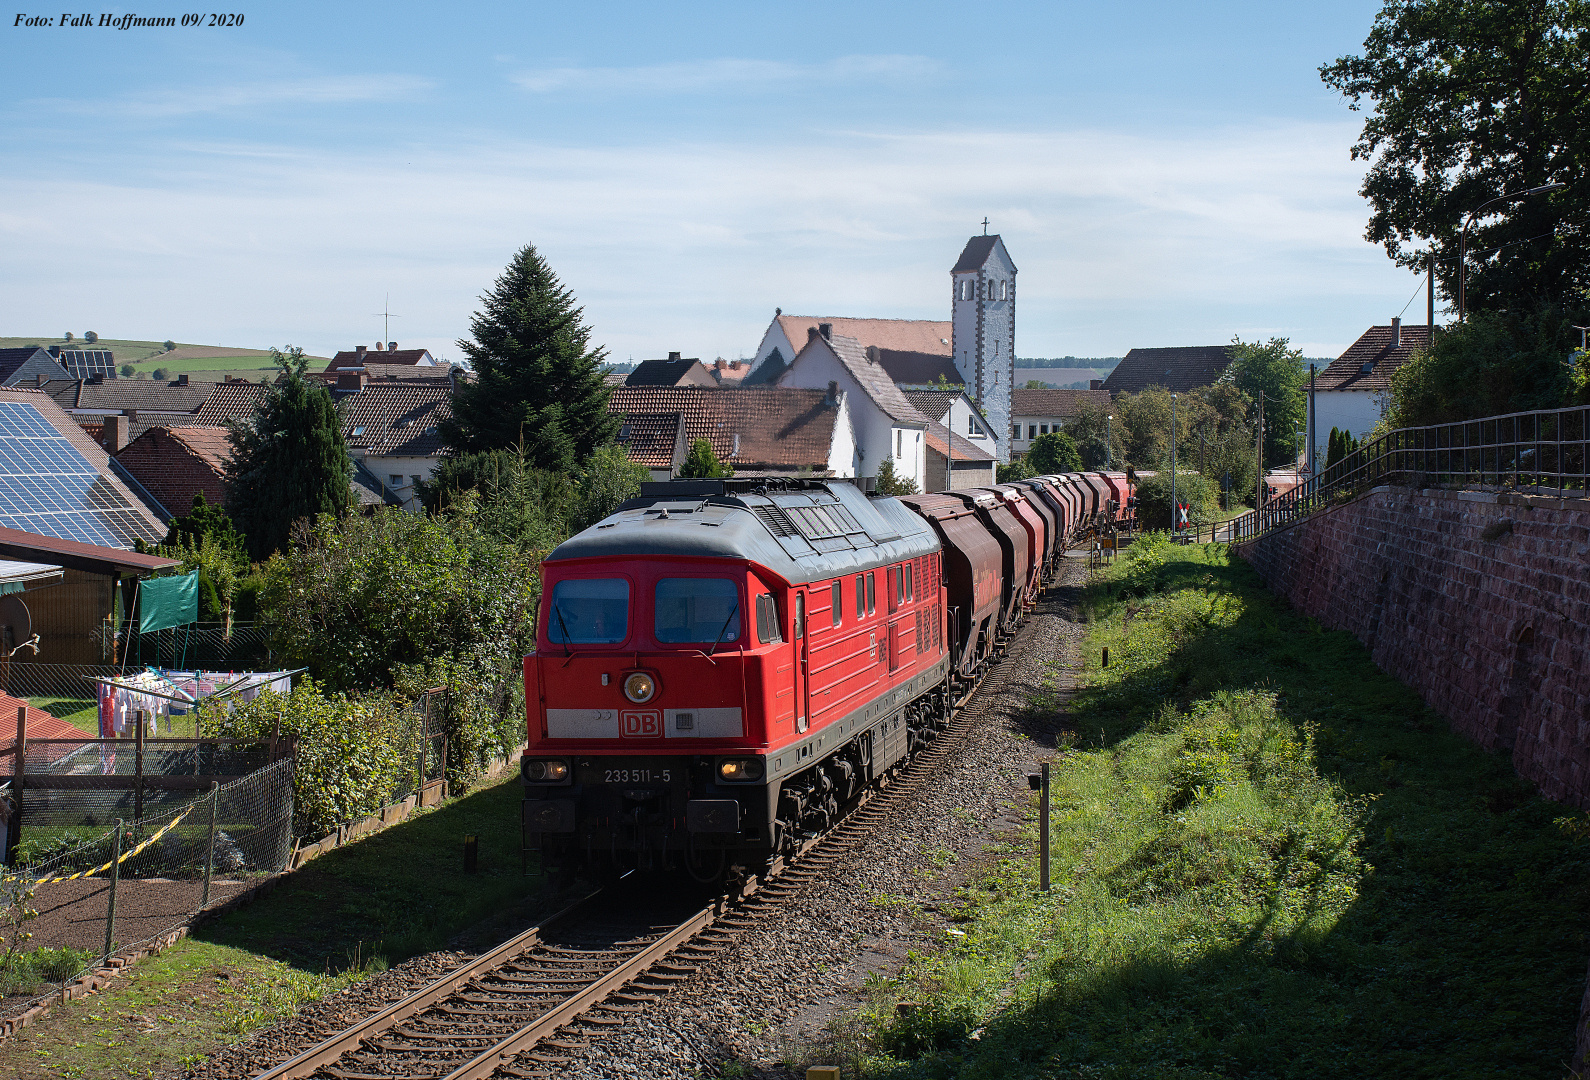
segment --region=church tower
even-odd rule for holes
[[[966,386],[968,395],[980,406],[992,430],[999,462],[1009,463],[1011,440],[1011,395],[1015,373],[1014,311],[1016,269],[999,235],[972,236],[952,270],[952,359]]]

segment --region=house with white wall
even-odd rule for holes
[[[1314,449],[1317,461],[1324,463],[1330,432],[1333,427],[1349,432],[1361,439],[1376,427],[1389,409],[1392,376],[1416,351],[1426,348],[1432,339],[1429,325],[1402,326],[1399,319],[1393,319],[1390,325],[1369,327],[1353,345],[1315,377],[1315,420]]]
[[[831,394],[845,394],[855,438],[853,476],[875,477],[883,460],[893,459],[896,476],[913,480],[921,491],[926,489],[924,433],[929,421],[910,403],[879,362],[870,358],[858,340],[813,326],[806,343],[779,379],[778,386],[824,390]]]

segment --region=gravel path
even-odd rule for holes
[[[991,837],[1015,827],[1037,757],[1051,755],[1062,724],[1054,703],[1071,686],[1082,627],[1070,618],[1076,589],[1086,578],[1085,562],[1068,559],[1062,586],[1049,594],[971,706],[982,719],[947,763],[846,858],[663,1001],[594,1043],[584,1055],[558,1072],[571,1080],[611,1080],[616,1077],[699,1079],[732,1060],[753,1066],[768,1079],[803,1076],[805,1063],[834,1063],[832,1022],[854,1011],[869,974],[897,972],[910,950],[934,947],[944,937],[947,920],[939,913]],[[248,1077],[414,991],[473,957],[466,952],[429,953],[307,1007],[295,1016],[244,1041],[181,1076],[203,1080]]]

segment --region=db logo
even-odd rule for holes
[[[653,738],[662,736],[662,719],[660,711],[625,711],[620,714],[621,736],[628,738]]]

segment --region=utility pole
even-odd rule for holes
[[[1264,500],[1265,482],[1263,463],[1264,422],[1264,412],[1265,392],[1261,389],[1259,405],[1256,446],[1256,461],[1257,469],[1256,492],[1256,512],[1262,509]]]
[[[1172,501],[1172,533],[1174,538],[1178,533],[1179,517],[1179,504],[1177,499],[1176,470],[1177,455],[1176,451],[1177,435],[1176,410],[1177,394],[1171,394],[1172,410],[1171,465]]]
[[[1435,304],[1434,299],[1434,283],[1433,272],[1435,261],[1435,254],[1432,246],[1427,267],[1427,327],[1429,334],[1427,345],[1433,345],[1434,311]]]

